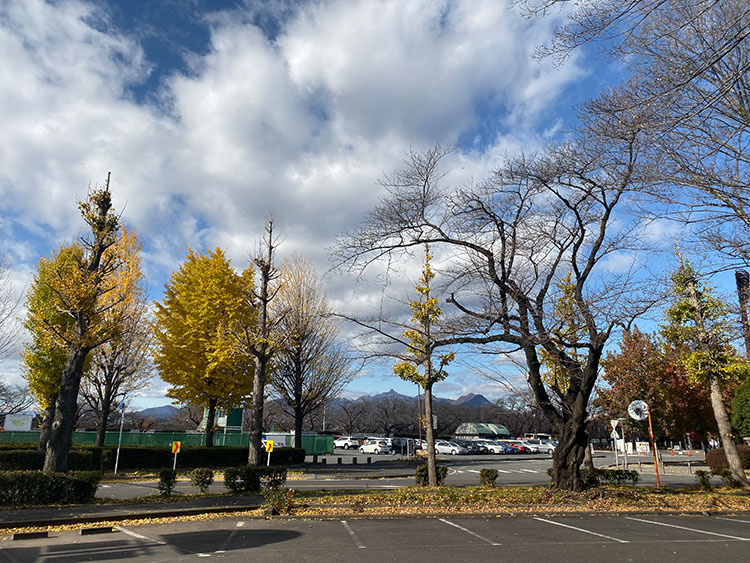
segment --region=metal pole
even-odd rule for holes
[[[124,402],[121,402],[120,406],[121,412],[121,421],[119,431],[118,445],[116,455],[116,459],[114,469],[114,474],[117,474],[119,459],[121,443],[123,429],[124,415]]]
[[[649,428],[650,435],[653,451],[654,464],[656,479],[657,488],[660,488],[660,483],[656,445],[653,432],[652,422],[650,410],[649,406],[647,410],[648,414]]]

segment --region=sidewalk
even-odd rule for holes
[[[50,506],[0,510],[0,529],[20,527],[51,526],[78,523],[90,523],[131,519],[139,519],[180,516],[199,514],[209,511],[213,513],[258,509],[264,500],[262,495],[228,495],[198,498],[187,501],[144,503],[123,503],[103,505],[76,505],[55,507]]]

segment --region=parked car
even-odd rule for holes
[[[475,441],[488,449],[488,453],[495,454],[500,454],[515,453],[515,451],[506,444],[502,442],[494,440],[486,439],[480,439]]]
[[[466,449],[468,454],[473,455],[484,453],[487,453],[487,448],[475,442],[470,440],[458,439],[451,440],[458,444]]]
[[[359,441],[349,436],[341,436],[334,439],[334,448],[355,449],[359,446]]]
[[[381,439],[369,439],[359,448],[359,452],[363,454],[370,453],[377,454],[386,453],[390,453],[390,446],[385,440]]]
[[[462,446],[456,443],[443,440],[437,440],[435,443],[435,450],[436,454],[449,454],[453,455],[464,454],[468,453],[466,449]]]
[[[522,441],[524,445],[530,449],[534,453],[539,453],[552,454],[556,446],[551,440],[535,439],[528,439]]]
[[[518,450],[517,453],[523,453],[525,454],[532,453],[530,448],[525,445],[521,441],[517,440],[504,440],[503,442],[509,445],[513,448]]]

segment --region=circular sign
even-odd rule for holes
[[[630,417],[638,421],[642,421],[648,417],[648,404],[641,400],[637,400],[630,403],[627,410]]]

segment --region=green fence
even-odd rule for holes
[[[205,445],[205,435],[192,433],[132,433],[124,432],[122,436],[122,446],[137,446],[170,447],[172,442],[177,441],[181,442],[181,447],[198,446]],[[302,435],[302,447],[308,455],[319,454],[332,454],[334,449],[332,436],[316,435]],[[39,431],[20,432],[0,431],[0,443],[39,443]],[[214,446],[240,446],[249,447],[249,434],[215,433],[214,438]],[[73,445],[94,445],[96,441],[96,432],[73,432]],[[105,446],[117,446],[119,432],[107,432],[105,439]],[[278,445],[292,445],[292,443]]]

